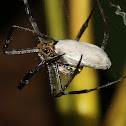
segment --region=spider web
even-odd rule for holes
[[[116,8],[115,14],[121,16],[123,18],[123,22],[125,26],[126,24],[126,12],[123,11],[119,5],[114,5],[113,3],[109,2],[111,6],[112,7]]]

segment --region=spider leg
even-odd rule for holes
[[[82,54],[81,57],[77,65],[75,70],[74,71],[74,72],[71,77],[63,88],[63,91],[65,91],[71,82],[77,74],[78,73],[78,69],[80,65],[82,58]]]
[[[102,49],[106,49],[105,48],[107,44],[107,42],[109,38],[109,28],[108,24],[106,20],[106,18],[103,11],[102,7],[99,1],[100,0],[97,0],[97,3],[96,1],[93,7],[89,16],[86,21],[82,26],[76,38],[74,39],[78,41],[79,41],[79,40],[84,32],[88,26],[88,23],[96,6],[98,2],[98,5],[103,18],[103,20],[105,24],[105,30],[103,39],[101,47]]]
[[[42,38],[50,39],[56,43],[58,42],[58,41],[42,33],[38,32],[36,33],[35,31],[28,28],[22,27],[17,25],[13,25],[12,27],[20,29],[27,31],[29,31],[38,36]]]
[[[107,44],[108,38],[109,40],[109,28],[108,24],[106,20],[106,18],[103,11],[102,7],[99,1],[100,0],[97,0],[98,5],[103,18],[103,20],[105,24],[105,30],[103,39],[101,47],[102,49],[106,49],[105,48]]]
[[[56,93],[56,88],[52,82],[51,86],[51,90],[54,97],[58,97],[62,96],[62,92],[65,91],[75,76],[78,72],[78,69],[80,65],[82,58],[82,54],[81,57],[77,65],[76,69],[75,69],[73,74],[67,83],[63,88],[62,85],[60,77],[59,71],[55,71],[58,85],[59,89],[60,92],[58,93]],[[57,66],[56,70],[59,70],[57,68],[59,67]],[[52,78],[53,80],[54,75]],[[54,83],[54,80],[53,81]]]
[[[95,2],[95,3],[91,11],[91,12],[86,21],[82,26],[76,38],[74,39],[78,41],[79,41],[79,40],[84,32],[88,26],[89,21],[92,15],[97,4],[97,2]]]
[[[55,61],[55,65],[53,65],[54,70],[56,74],[56,78],[58,85],[59,91],[63,91],[63,89],[61,80],[59,71],[58,66],[58,65]]]
[[[38,66],[28,72],[21,81],[18,86],[19,91],[20,90],[33,78],[42,68],[42,66],[43,68],[45,64],[49,64],[57,60],[63,55],[65,55],[63,54],[61,55],[60,55],[48,60],[45,60],[41,62],[37,65]],[[46,65],[49,66],[51,65]],[[51,80],[51,82],[52,82],[52,81]]]
[[[56,74],[56,78],[58,85],[58,87],[60,92],[63,91],[62,85],[60,77],[60,74],[58,69],[58,65],[55,60],[55,64],[51,63],[51,65],[46,66],[48,67],[48,71],[49,75],[50,84],[49,84],[51,88],[51,92],[52,96],[56,97],[55,96],[57,95],[56,91],[55,80],[54,78],[55,78],[54,74],[55,76],[54,72],[54,70]]]
[[[8,34],[7,39],[5,42],[5,44],[3,48],[4,53],[7,54],[11,55],[16,54],[21,54],[30,53],[39,52],[39,49],[37,47],[31,48],[22,49],[18,50],[15,49],[11,50],[7,50],[8,47],[11,40],[12,35],[14,28],[15,27],[11,27],[11,28]]]
[[[41,70],[42,66],[43,64],[44,66],[45,61],[43,62],[39,62],[41,63],[37,65],[37,67],[29,71],[24,77],[21,81],[18,86],[18,89],[21,90],[33,77]]]
[[[117,80],[106,84],[98,87],[96,88],[91,89],[87,89],[76,91],[75,91],[61,92],[56,95],[56,97],[59,97],[63,95],[77,94],[87,93],[97,90],[110,86],[121,81],[126,78],[126,76],[123,77]]]
[[[50,83],[49,84],[51,88],[51,93],[53,97],[54,95],[55,97],[56,93],[55,81],[54,77],[55,79],[54,75],[53,64],[47,66],[48,70],[49,78]]]
[[[27,0],[23,0],[25,7],[26,14],[29,16],[29,20],[36,34],[39,34],[40,32],[36,22],[35,21],[31,14],[30,6],[29,5]],[[38,36],[38,38],[40,42],[45,40],[44,39],[44,38]]]
[[[61,80],[59,71],[58,67],[58,63],[55,61],[54,65],[52,62],[51,65],[48,65],[49,78],[50,82],[51,90],[51,94],[55,97],[57,95],[56,90],[55,81],[54,77],[55,79],[54,72],[55,70],[57,85],[58,83],[58,88],[60,92],[64,91]]]
[[[23,27],[16,25],[11,26],[14,28],[21,29],[23,30],[33,32],[31,33],[35,34],[35,31],[28,28]]]

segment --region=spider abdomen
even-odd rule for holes
[[[55,52],[60,55],[61,54],[66,53],[63,56],[63,62],[68,64],[72,66],[76,66],[77,65],[79,60],[80,60],[81,55],[83,55],[83,58],[82,58],[80,66],[84,66],[93,68],[98,69],[109,69],[111,65],[111,62],[107,54],[104,50],[97,46],[96,45],[84,42],[80,42],[75,40],[59,40],[57,44],[55,46]]]

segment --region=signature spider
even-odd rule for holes
[[[65,91],[75,76],[80,72],[79,69],[83,67],[89,67],[97,69],[101,69],[106,70],[104,69],[109,69],[111,65],[111,62],[107,54],[104,50],[107,44],[107,42],[109,38],[109,29],[103,10],[99,1],[100,0],[96,0],[96,1],[90,13],[90,14],[78,33],[77,37],[73,40],[56,40],[48,36],[41,33],[40,32],[36,22],[35,21],[31,14],[30,6],[29,5],[27,0],[23,0],[25,7],[26,14],[29,16],[29,20],[33,28],[33,30],[32,30],[18,26],[13,25],[9,33],[6,41],[4,47],[4,53],[9,55],[18,54],[33,53],[37,53],[40,58],[41,62],[34,68],[27,73],[21,81],[18,86],[19,91],[20,90],[41,70],[43,66],[47,65],[49,76],[51,90],[51,94],[55,97],[59,97],[63,95],[76,94],[86,93],[101,89],[102,88],[109,86],[123,80],[126,76],[121,78],[117,80],[98,87],[91,89],[87,89],[76,91]],[[88,23],[97,4],[98,4],[101,13],[105,24],[106,29],[105,29],[103,41],[101,47],[95,46],[97,45],[87,43],[85,42],[81,42],[79,41],[82,35],[86,29],[88,25]],[[7,49],[9,45],[12,34],[14,28],[19,28],[30,31],[37,35],[38,39],[41,42],[36,46],[38,47],[15,50],[7,50]],[[63,87],[60,77],[60,73],[71,75],[71,77],[65,85]],[[55,75],[58,86],[59,91],[57,94],[56,90],[55,81]],[[75,67],[75,69],[72,68]]]

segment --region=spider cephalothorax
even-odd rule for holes
[[[101,69],[106,70],[104,69],[109,69],[111,65],[111,62],[107,54],[104,50],[107,44],[107,43],[109,36],[109,29],[103,10],[99,1],[99,0],[96,1],[91,12],[89,16],[85,22],[82,26],[78,34],[75,39],[76,40],[56,40],[48,36],[41,33],[40,32],[38,27],[37,24],[33,18],[31,14],[30,7],[27,0],[23,0],[25,7],[26,13],[29,17],[29,20],[33,28],[33,30],[32,30],[18,26],[12,26],[12,28],[9,33],[6,41],[4,47],[4,53],[12,55],[13,54],[14,54],[37,53],[40,58],[41,62],[33,69],[28,72],[21,81],[18,86],[18,89],[21,90],[32,78],[34,76],[41,70],[43,66],[47,65],[49,76],[50,85],[51,89],[51,94],[56,97],[59,97],[63,95],[76,94],[86,93],[106,87],[116,83],[123,80],[126,76],[115,81],[109,83],[102,86],[91,89],[87,89],[76,91],[65,91],[75,76],[80,72],[83,67],[89,67],[97,69]],[[97,4],[98,4],[101,13],[105,24],[106,29],[104,34],[103,41],[101,45],[101,47],[99,47],[95,45],[84,42],[79,42],[80,39],[82,35],[86,29],[88,25],[88,23]],[[19,28],[33,32],[38,38],[40,42],[37,46],[37,47],[18,50],[7,50],[14,27],[15,28]],[[60,73],[71,75],[71,77],[65,85],[63,87],[60,77]],[[56,92],[55,79],[55,77],[58,85],[59,93]]]
[[[39,54],[44,56],[45,57],[51,58],[57,56],[57,55],[54,50],[54,42],[48,41],[44,41],[40,42],[37,46],[37,47],[39,50]]]

